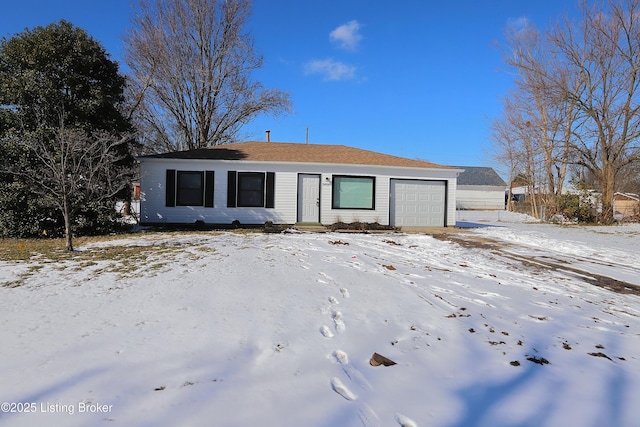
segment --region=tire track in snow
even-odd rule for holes
[[[624,264],[617,265],[610,261],[604,262],[589,256],[583,257],[571,256],[564,254],[564,259],[549,256],[523,255],[506,248],[510,246],[519,246],[512,242],[506,243],[487,238],[469,234],[455,236],[444,234],[435,237],[441,240],[453,242],[465,248],[477,248],[489,250],[495,255],[514,261],[519,262],[530,268],[540,268],[548,270],[557,271],[582,280],[587,283],[618,293],[640,295],[640,285],[632,283],[589,271],[576,265],[580,263],[604,265],[621,269],[627,272],[640,273],[640,269],[636,269]]]

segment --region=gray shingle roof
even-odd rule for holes
[[[460,169],[464,169],[464,172],[459,174],[457,182],[458,185],[468,185],[491,186],[502,186],[506,187],[506,184],[502,178],[497,174],[493,168],[489,167],[459,166]]]

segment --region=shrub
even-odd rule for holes
[[[577,221],[581,223],[591,223],[595,222],[596,218],[594,214],[594,209],[592,203],[587,198],[577,194],[567,194],[560,197],[558,208],[560,213],[569,219]]]

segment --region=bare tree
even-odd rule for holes
[[[251,4],[249,0],[155,0],[142,2],[132,22],[133,28],[125,39],[126,60],[131,70],[132,87],[136,90],[135,117],[148,142],[149,151],[168,151],[198,148],[233,142],[241,127],[262,113],[278,114],[290,110],[289,95],[277,89],[266,89],[259,83],[251,80],[251,73],[262,67],[263,58],[255,53],[252,37],[243,31],[250,12]]]
[[[523,28],[513,29],[507,33],[507,39],[510,47],[509,52],[505,57],[505,62],[515,69],[519,75],[516,83],[518,108],[524,112],[526,119],[515,118],[514,114],[506,113],[505,117],[516,120],[512,125],[521,127],[521,135],[527,139],[525,146],[529,146],[529,154],[541,157],[537,160],[530,159],[529,164],[540,164],[539,180],[540,188],[538,196],[543,204],[548,208],[550,214],[555,213],[567,174],[567,167],[569,160],[569,141],[571,140],[575,118],[573,105],[554,89],[558,81],[570,80],[558,63],[545,37],[532,25],[528,25]]]
[[[546,138],[546,129],[541,123],[539,112],[528,93],[517,88],[504,99],[504,111],[502,117],[494,121],[492,126],[495,155],[495,159],[501,162],[507,162],[511,171],[511,180],[518,178],[519,182],[526,185],[531,215],[537,218],[541,216],[540,206],[541,202],[545,204],[544,189],[549,186],[545,180],[546,175],[547,157],[545,153],[545,146],[542,141]]]
[[[620,183],[618,187],[617,186],[617,191],[636,194],[636,195],[640,194],[640,162],[636,162],[629,165],[621,171],[618,177],[620,178]]]
[[[640,0],[609,0],[604,4],[580,0],[581,18],[574,22],[567,17],[560,21],[542,38],[535,30],[527,29],[512,33],[509,39],[511,51],[506,61],[518,71],[517,87],[531,114],[530,124],[539,130],[532,141],[541,149],[544,167],[544,180],[547,195],[559,194],[567,174],[567,165],[574,164],[586,168],[597,180],[601,194],[601,221],[607,223],[614,221],[613,198],[621,173],[640,160],[640,8]]]
[[[638,154],[640,130],[640,0],[609,1],[607,10],[602,10],[582,0],[581,5],[582,18],[577,24],[565,19],[550,34],[550,40],[562,54],[567,72],[576,77],[580,84],[561,87],[567,99],[574,104],[581,124],[577,137],[571,147],[575,155],[574,162],[588,169],[598,180],[602,197],[602,221],[608,223],[614,221],[613,202],[618,174],[630,164],[640,160]]]
[[[519,138],[511,122],[506,116],[502,118],[494,121],[491,126],[492,130],[493,150],[492,157],[501,165],[505,165],[509,186],[506,203],[506,208],[509,212],[513,210],[513,187],[516,176],[522,169],[523,156],[518,145]]]
[[[53,135],[43,132],[33,133],[25,137],[22,143],[32,161],[19,170],[14,169],[9,172],[21,176],[29,182],[34,193],[58,208],[63,215],[65,226],[66,251],[73,251],[73,225],[77,219],[76,215],[79,210],[88,204],[106,200],[111,201],[115,196],[129,185],[133,171],[131,164],[127,160],[128,152],[120,148],[131,140],[131,135],[117,137],[101,130],[91,134],[84,131],[67,129],[61,119],[61,124]]]

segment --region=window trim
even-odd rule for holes
[[[204,171],[180,170],[176,170],[176,199],[175,206],[204,206]],[[184,188],[181,184],[182,178],[187,176],[198,176],[199,180],[199,189],[193,188]],[[194,193],[199,192],[199,203],[188,203],[180,199],[185,197],[185,191],[190,190]]]
[[[166,188],[165,207],[197,207],[214,208],[215,170],[186,170],[166,169]],[[180,185],[181,177],[187,174],[199,175],[200,181],[200,204],[186,203],[180,200],[180,194],[181,190]]]
[[[228,171],[227,178],[227,208],[264,208],[268,209],[275,208],[275,182],[276,172],[249,171]],[[261,193],[262,199],[262,204],[250,204],[241,202],[241,194],[240,185],[243,176],[252,176],[261,176],[262,184]]]
[[[266,177],[264,172],[243,172],[237,172],[237,190],[236,207],[245,207],[254,208],[265,207],[265,195]],[[261,182],[260,183],[261,185],[259,190],[247,189],[242,189],[243,178],[248,178],[250,177],[255,178],[259,178]],[[247,197],[245,192],[250,192],[254,193],[260,191],[260,196],[261,200],[260,204],[251,204],[242,199]]]
[[[332,178],[332,198],[331,196],[332,209],[341,210],[375,210],[376,200],[376,176],[349,175],[333,175]],[[353,207],[337,206],[336,201],[336,197],[339,193],[337,190],[337,186],[340,178],[351,178],[367,180],[371,181],[372,185],[371,194],[371,207]]]

